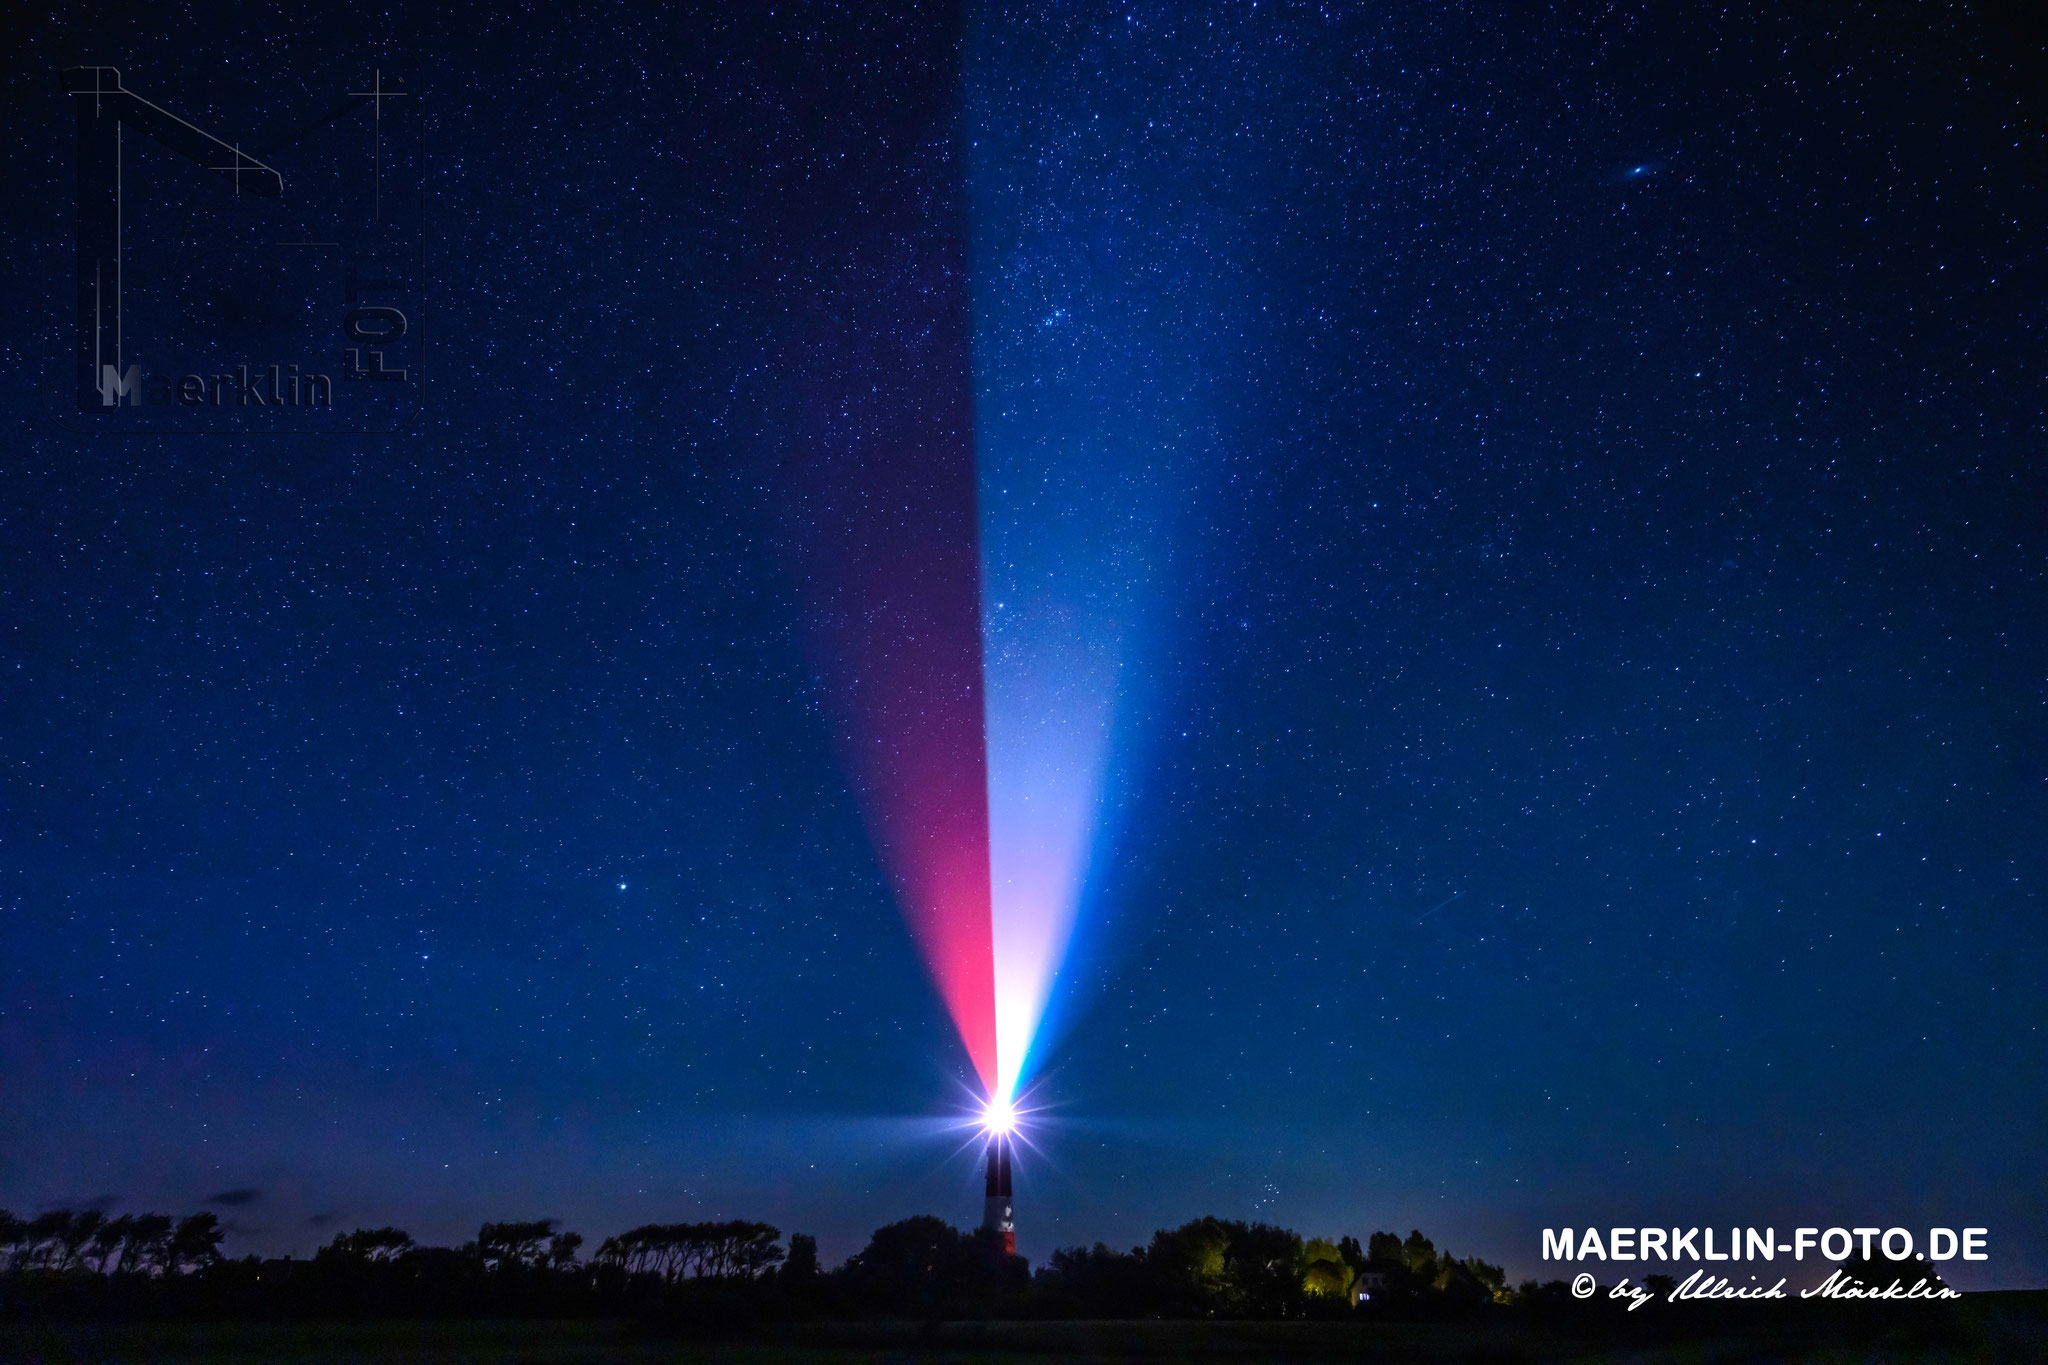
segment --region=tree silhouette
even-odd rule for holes
[[[906,1313],[929,1317],[951,1312],[984,1312],[1007,1297],[1028,1291],[1030,1281],[1027,1263],[1006,1250],[1000,1233],[985,1228],[964,1234],[938,1218],[925,1214],[885,1226],[874,1233],[867,1246],[833,1276],[848,1302],[860,1311]]]
[[[577,1261],[577,1254],[585,1240],[581,1234],[572,1232],[557,1232],[549,1238],[546,1256],[546,1264],[550,1269],[561,1272],[573,1269]]]
[[[1303,1292],[1303,1239],[1286,1229],[1257,1222],[1253,1225],[1234,1224],[1226,1256],[1233,1292],[1230,1307],[1255,1316],[1286,1316],[1298,1310]]]
[[[1339,1239],[1337,1246],[1340,1257],[1355,1273],[1365,1270],[1367,1263],[1367,1254],[1355,1237],[1347,1235]]]
[[[722,1278],[738,1277],[753,1278],[782,1261],[784,1253],[779,1244],[780,1230],[766,1224],[736,1220],[713,1226],[708,1259],[712,1267],[709,1273]]]
[[[1303,1286],[1308,1293],[1321,1297],[1345,1299],[1355,1278],[1355,1273],[1340,1244],[1318,1238],[1303,1242],[1301,1254],[1304,1263]],[[1357,1242],[1347,1238],[1354,1250]]]
[[[0,1209],[0,1302],[7,1310],[70,1316],[244,1312],[263,1316],[642,1315],[675,1321],[743,1321],[757,1315],[902,1314],[930,1317],[1008,1315],[1284,1318],[1350,1312],[1349,1291],[1361,1263],[1393,1273],[1400,1294],[1374,1297],[1371,1313],[1511,1302],[1499,1268],[1474,1257],[1454,1258],[1416,1230],[1405,1240],[1380,1232],[1369,1239],[1375,1262],[1354,1238],[1304,1240],[1285,1228],[1210,1217],[1156,1232],[1148,1246],[1120,1253],[1103,1245],[1054,1251],[1037,1276],[989,1230],[962,1231],[933,1216],[914,1217],[877,1229],[864,1249],[835,1271],[823,1272],[815,1238],[793,1233],[785,1250],[775,1226],[744,1220],[643,1225],[604,1239],[588,1266],[578,1260],[585,1239],[550,1220],[489,1222],[462,1248],[418,1246],[407,1233],[389,1226],[338,1233],[308,1261],[222,1258],[223,1227],[215,1213],[122,1215],[56,1210],[25,1220]]]
[[[169,1215],[151,1213],[139,1215],[125,1221],[129,1222],[115,1269],[116,1274],[131,1273],[145,1275],[153,1275],[161,1272],[167,1264],[174,1221]]]
[[[613,1267],[629,1276],[651,1275],[671,1282],[679,1272],[676,1266],[676,1247],[665,1225],[647,1224],[605,1239],[595,1253],[594,1261],[601,1266]]]
[[[1436,1251],[1432,1241],[1415,1228],[1402,1245],[1399,1259],[1411,1273],[1424,1280],[1434,1280],[1437,1274]]]
[[[764,1223],[736,1220],[714,1223],[647,1224],[603,1241],[593,1259],[598,1265],[620,1268],[628,1276],[651,1275],[671,1284],[687,1276],[694,1278],[735,1279],[756,1277],[782,1259],[779,1229]]]
[[[1457,1264],[1481,1286],[1492,1301],[1503,1303],[1511,1301],[1512,1294],[1508,1287],[1504,1268],[1488,1263],[1475,1256],[1465,1258]]]
[[[346,1234],[337,1234],[331,1243],[316,1254],[316,1259],[326,1258],[364,1263],[390,1261],[413,1249],[415,1243],[409,1235],[394,1227],[387,1226],[375,1229],[358,1229]]]
[[[57,1253],[50,1267],[63,1273],[82,1266],[86,1250],[101,1226],[107,1221],[104,1214],[96,1210],[88,1210],[67,1215],[68,1223],[57,1237]]]
[[[18,1273],[25,1265],[28,1245],[26,1223],[10,1211],[0,1208],[0,1269],[9,1274]]]
[[[95,1231],[88,1244],[87,1253],[92,1259],[94,1269],[100,1273],[108,1273],[117,1267],[119,1257],[131,1233],[134,1219],[126,1215],[103,1222]]]
[[[961,1234],[936,1216],[922,1215],[900,1221],[876,1230],[866,1247],[849,1262],[847,1271],[894,1301],[918,1298],[920,1290],[945,1284],[957,1273]]]
[[[72,1215],[69,1210],[56,1210],[42,1214],[27,1223],[25,1230],[26,1264],[39,1269],[55,1269],[62,1250],[64,1240],[72,1224]]]
[[[816,1238],[808,1234],[791,1233],[787,1256],[780,1273],[781,1279],[790,1284],[808,1284],[815,1281],[820,1273]]]
[[[546,1248],[558,1220],[549,1219],[525,1222],[483,1223],[475,1243],[476,1251],[487,1269],[498,1270],[514,1267],[536,1267],[544,1263],[547,1257]]]
[[[1225,1259],[1230,1239],[1230,1227],[1221,1220],[1207,1216],[1174,1229],[1155,1232],[1146,1256],[1168,1312],[1191,1313],[1212,1313],[1228,1299]]]
[[[203,1269],[220,1259],[219,1247],[224,1235],[217,1216],[211,1212],[204,1212],[187,1217],[178,1222],[169,1239],[167,1250],[167,1269],[180,1273]]]

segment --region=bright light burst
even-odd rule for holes
[[[1013,1133],[1017,1126],[1018,1115],[1013,1106],[1005,1100],[991,1100],[983,1108],[980,1119],[983,1130],[993,1136],[1007,1136]]]

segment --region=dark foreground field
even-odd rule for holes
[[[618,1323],[529,1321],[386,1323],[155,1324],[0,1327],[0,1359],[9,1362],[149,1362],[153,1365],[281,1365],[401,1362],[441,1365],[627,1365],[639,1362],[793,1362],[1278,1361],[1695,1362],[2048,1361],[2048,1293],[1973,1295],[1938,1316],[1903,1312],[1836,1314],[1819,1305],[1780,1305],[1793,1311],[1768,1316],[1667,1307],[1666,1316],[1543,1325],[1503,1313],[1499,1321],[1472,1323],[1245,1322],[1091,1322],[817,1323],[766,1328],[716,1341],[691,1340]]]

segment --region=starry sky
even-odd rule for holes
[[[976,1153],[956,1124],[974,1068],[910,934],[846,695],[864,669],[872,557],[911,547],[941,594],[983,571],[994,745],[1007,659],[1065,659],[1098,741],[1073,942],[1030,1078],[1034,1124],[1017,1172],[1020,1250],[1133,1241],[1205,1212],[1333,1235],[1394,1227],[1535,1275],[1544,1225],[1987,1225],[1992,1256],[1962,1287],[2042,1283],[2048,724],[2042,81],[2029,36],[1997,20],[1916,8],[1335,6],[777,5],[454,8],[311,29],[241,5],[153,5],[82,23],[28,16],[6,60],[6,304],[0,497],[0,1207],[217,1208],[237,1250],[302,1253],[359,1223],[459,1241],[483,1218],[558,1217],[591,1236],[650,1220],[747,1216],[818,1234],[829,1258],[909,1213],[978,1216]],[[397,435],[83,436],[49,421],[50,280],[70,270],[71,111],[56,70],[86,60],[164,78],[209,116],[288,125],[311,92],[292,72],[403,71],[426,122],[427,403]],[[992,611],[1018,595],[1082,643],[1071,657]]]

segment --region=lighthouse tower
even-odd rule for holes
[[[1006,1253],[1015,1255],[1014,1209],[1012,1196],[1011,1139],[1007,1132],[995,1131],[990,1133],[987,1146],[986,1193],[983,1227],[1000,1233]]]

